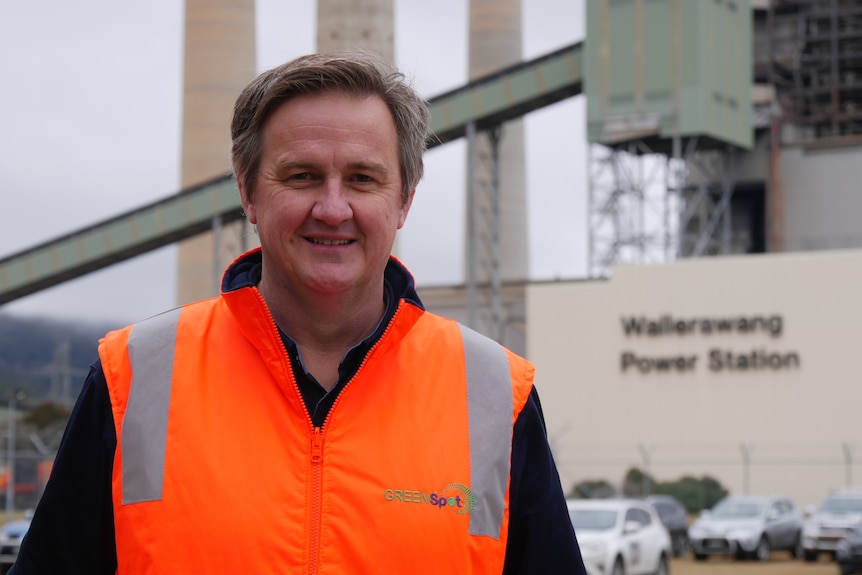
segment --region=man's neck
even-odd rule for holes
[[[261,286],[261,292],[279,328],[295,342],[300,351],[306,368],[328,392],[337,383],[339,365],[346,352],[372,333],[385,313],[384,290],[364,301],[341,297],[324,298],[320,297],[297,301],[282,294],[270,294],[265,286]]]

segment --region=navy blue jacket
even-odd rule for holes
[[[55,461],[52,473],[10,575],[53,575],[58,574],[115,575],[117,566],[112,503],[111,478],[117,440],[107,385],[100,364],[97,360],[91,368],[68,424]],[[503,574],[586,574],[567,509],[557,470],[548,444],[544,420],[535,387],[514,428],[511,472],[509,537]],[[410,273],[393,258],[387,267],[385,277],[387,311],[374,333],[349,351],[340,365],[338,383],[328,394],[304,368],[297,347],[285,334],[281,334],[304,400],[315,425],[321,425],[339,392],[358,368],[367,352],[385,330],[400,299],[404,298],[421,307]],[[259,281],[261,268],[259,252],[255,252],[234,263],[225,274],[222,289],[228,290]]]

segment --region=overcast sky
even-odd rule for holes
[[[174,193],[179,190],[182,80],[183,3],[176,0],[29,0],[0,3],[0,109],[4,115],[0,132],[0,187],[4,216],[0,231],[0,258]],[[586,266],[585,100],[578,96],[531,114],[526,121],[530,273],[533,280],[584,277]],[[171,246],[0,307],[0,312],[125,323],[140,319],[174,306],[176,248]],[[426,156],[426,171],[401,238],[401,255],[421,286],[463,282],[464,142],[455,142],[431,150]],[[398,66],[414,79],[415,86],[428,98],[467,83],[467,0],[396,0],[396,58]],[[257,0],[258,70],[263,70],[315,49],[315,3],[311,0]],[[583,0],[523,0],[523,57],[528,60],[584,38]]]

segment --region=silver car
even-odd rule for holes
[[[862,526],[862,490],[856,489],[842,489],[828,493],[818,508],[814,511],[805,524],[803,536],[804,556],[806,561],[812,562],[818,559],[819,553],[824,552],[834,554],[838,543],[853,532],[857,527]]]
[[[740,559],[751,558],[767,562],[772,550],[788,550],[797,558],[802,557],[802,534],[804,517],[792,500],[782,496],[729,496],[720,501],[710,511],[706,511],[689,527],[689,543],[696,560],[705,560],[710,555],[728,555]]]

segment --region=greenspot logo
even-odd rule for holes
[[[459,483],[450,483],[441,490],[430,493],[416,490],[386,489],[383,496],[386,501],[422,504],[430,505],[439,509],[450,509],[458,514],[468,514],[475,506],[475,496],[469,488]]]

